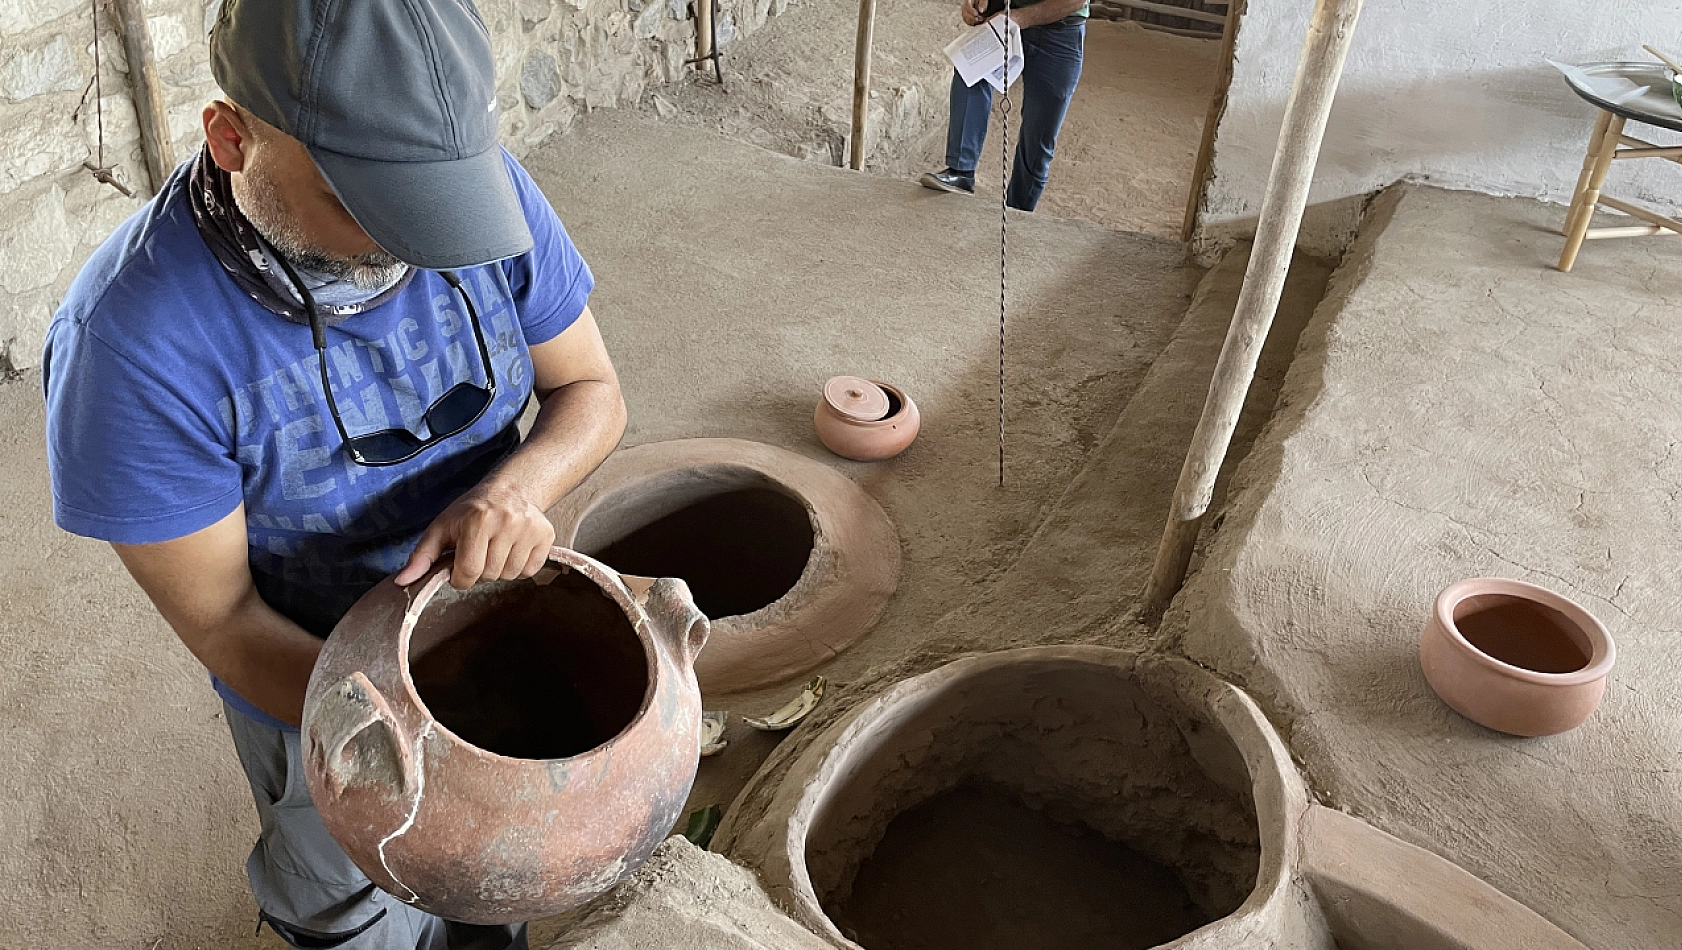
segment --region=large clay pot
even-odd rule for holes
[[[555,547],[548,567],[532,580],[485,583],[461,593],[448,586],[448,563],[406,590],[387,580],[356,604],[329,637],[309,683],[304,712],[305,767],[311,794],[331,834],[375,884],[414,906],[446,918],[471,923],[510,923],[551,915],[591,900],[644,862],[678,819],[697,770],[701,701],[692,666],[709,630],[682,580],[661,579],[635,593],[621,577],[585,555]]]
[[[1499,578],[1472,578],[1450,585],[1439,594],[1421,640],[1420,653],[1424,673],[1433,688],[1450,707],[1486,727],[1514,735],[1534,737],[1559,733],[1580,725],[1600,703],[1615,656],[1614,644],[1604,627],[1580,605],[1552,591],[1523,582]]]

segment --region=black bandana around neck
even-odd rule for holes
[[[263,308],[294,323],[306,325],[310,322],[298,297],[287,278],[271,265],[270,256],[280,254],[263,240],[233,199],[230,174],[219,167],[209,155],[207,145],[194,161],[189,188],[193,218],[203,240],[233,281]],[[316,304],[324,324],[331,326],[389,300],[406,287],[416,271],[409,267],[394,284],[367,300],[331,305]]]

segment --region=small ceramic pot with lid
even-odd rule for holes
[[[1450,585],[1439,594],[1421,640],[1420,657],[1427,680],[1441,698],[1462,715],[1489,728],[1514,735],[1535,737],[1560,733],[1580,725],[1600,703],[1616,651],[1610,635],[1598,621],[1577,603],[1551,591],[1524,582],[1499,578],[1472,578]]]
[[[920,414],[914,402],[900,389],[889,384],[853,376],[836,376],[826,382],[822,398],[816,407],[814,421],[820,439],[830,450],[843,457],[857,461],[878,461],[898,455],[916,438],[920,427]]]

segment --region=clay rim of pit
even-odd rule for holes
[[[773,755],[737,797],[716,833],[712,847],[753,870],[794,917],[839,947],[864,950],[843,935],[818,900],[806,862],[806,842],[823,798],[845,768],[860,742],[915,694],[1006,665],[1041,662],[1083,663],[1113,668],[1118,674],[1174,680],[1179,701],[1203,714],[1210,726],[1220,729],[1240,754],[1249,773],[1260,852],[1256,883],[1239,908],[1164,945],[1177,946],[1195,936],[1230,930],[1233,936],[1248,938],[1250,922],[1281,902],[1290,902],[1300,848],[1300,827],[1309,806],[1308,793],[1281,739],[1256,704],[1237,687],[1181,659],[1096,645],[1052,645],[1014,649],[959,658],[925,673],[899,681],[840,716],[780,771]],[[764,808],[744,808],[757,794],[766,794]],[[761,789],[762,784],[775,781],[775,788]]]
[[[790,589],[772,603],[748,613],[712,618],[709,642],[696,658],[695,671],[704,691],[727,694],[789,681],[835,658],[873,628],[897,589],[902,562],[898,533],[879,504],[857,484],[823,463],[766,443],[726,438],[701,438],[647,443],[615,452],[589,478],[547,513],[556,528],[557,543],[571,546],[588,517],[617,496],[644,483],[696,469],[737,470],[800,503],[806,509],[813,533],[812,548],[802,573]]]
[[[1605,678],[1615,663],[1616,647],[1609,633],[1597,618],[1576,602],[1551,590],[1526,582],[1504,578],[1478,577],[1454,582],[1438,594],[1433,606],[1436,625],[1456,649],[1479,665],[1512,678],[1539,685],[1560,687],[1580,685]],[[1505,596],[1546,607],[1562,615],[1584,633],[1592,647],[1585,667],[1565,673],[1548,673],[1509,664],[1479,649],[1463,636],[1453,616],[1458,605],[1470,596]]]
[[[545,567],[557,565],[578,572],[593,583],[621,609],[643,648],[648,668],[648,683],[636,713],[624,727],[607,740],[576,756],[540,759],[533,759],[508,756],[489,750],[463,739],[434,715],[415,688],[410,672],[410,648],[412,632],[432,599],[447,582],[453,567],[453,557],[446,556],[433,568],[432,573],[404,590],[408,600],[398,637],[399,675],[405,698],[422,714],[423,721],[463,750],[495,763],[513,763],[547,768],[551,762],[586,763],[598,757],[610,757],[617,742],[643,721],[652,707],[659,684],[660,651],[666,649],[648,624],[648,615],[618,574],[586,555],[558,546],[552,546]],[[542,586],[534,577],[523,581]]]

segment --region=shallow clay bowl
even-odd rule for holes
[[[1421,640],[1420,659],[1429,684],[1447,704],[1466,717],[1489,728],[1514,735],[1531,737],[1560,733],[1580,725],[1600,703],[1615,656],[1614,643],[1602,624],[1577,603],[1549,590],[1519,581],[1499,578],[1471,578],[1450,585],[1439,594]]]

